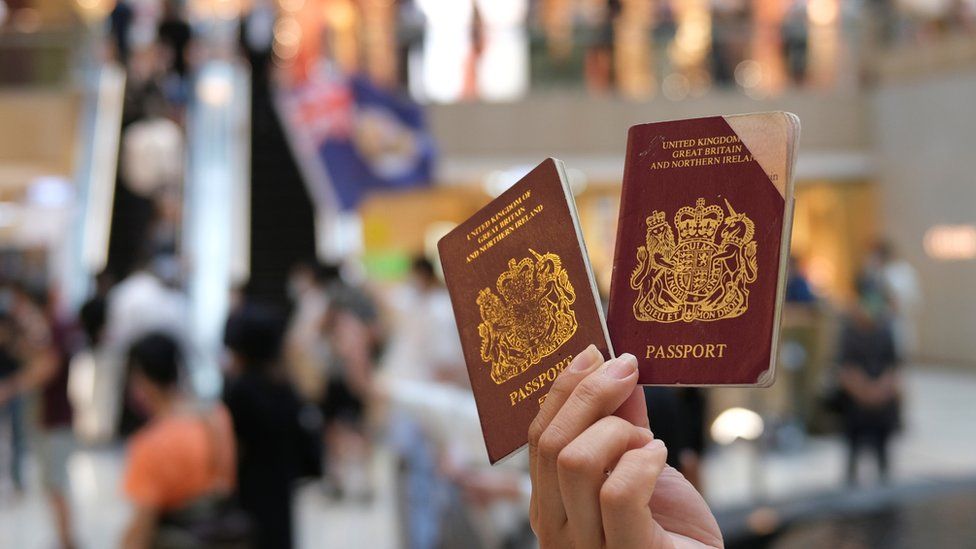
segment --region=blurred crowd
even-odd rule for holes
[[[393,449],[398,465],[396,494],[409,547],[435,547],[447,537],[503,540],[528,535],[524,506],[528,493],[523,468],[489,469],[446,293],[429,261],[417,258],[408,282],[398,289],[381,291],[346,281],[337,267],[309,262],[295,266],[289,279],[290,315],[276,306],[248,299],[246,288],[236,297],[225,327],[224,387],[219,399],[201,398],[194,389],[188,369],[189,340],[182,319],[186,299],[178,284],[173,285],[159,267],[166,262],[150,261],[114,285],[100,288],[75,316],[59,313],[53,296],[8,282],[0,292],[0,407],[4,464],[0,479],[9,480],[15,497],[27,488],[23,471],[27,431],[31,436],[64,548],[73,546],[68,489],[68,458],[78,446],[124,440],[127,452],[121,488],[134,509],[123,539],[123,547],[190,547],[213,542],[281,548],[293,546],[292,497],[298,479],[314,479],[328,497],[367,505],[375,497],[373,448],[379,443]],[[461,502],[493,509],[484,524],[454,520]],[[28,421],[24,402],[37,397],[37,421]]]
[[[193,388],[186,355],[191,352],[183,318],[186,297],[158,255],[117,283],[100,287],[75,315],[61,312],[55,295],[8,280],[0,290],[0,477],[17,494],[26,489],[23,466],[29,432],[64,548],[72,545],[67,459],[78,446],[125,440],[126,458],[121,488],[134,509],[122,543],[127,547],[182,547],[215,542],[277,548],[293,546],[293,495],[301,478],[318,483],[325,497],[368,506],[376,495],[376,448],[391,452],[397,461],[395,495],[402,537],[408,547],[468,546],[519,547],[532,537],[526,519],[529,490],[525,460],[518,456],[499,467],[489,468],[449,300],[433,263],[417,256],[404,283],[393,286],[356,282],[346,268],[309,261],[293,266],[288,281],[289,308],[250,300],[246,286],[236,293],[226,324],[221,368],[225,380],[220,398],[202,398]],[[888,443],[899,428],[901,392],[897,366],[913,345],[911,321],[919,299],[913,269],[880,244],[867,260],[857,282],[856,297],[841,321],[833,370],[834,392],[826,403],[837,412],[850,455],[847,483],[857,483],[857,454],[870,449],[876,460],[882,482],[888,478]],[[700,487],[700,461],[707,448],[705,390],[646,388],[651,429],[670,446],[669,462]],[[787,288],[789,307],[820,307],[820,301],[798,266],[794,266]],[[30,399],[36,400],[36,414],[24,413]]]

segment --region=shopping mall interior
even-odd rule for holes
[[[704,496],[728,547],[976,547],[976,410],[976,176],[969,166],[976,123],[976,0],[0,0],[0,547],[296,547],[537,548],[536,471],[526,452],[490,467],[437,251],[437,242],[549,156],[563,160],[599,296],[609,297],[629,127],[652,122],[765,111],[795,112],[802,126],[795,168],[795,205],[775,384],[768,388],[646,387],[651,428],[669,446],[668,461]],[[230,542],[209,544],[185,535],[191,521],[226,533]],[[892,351],[860,372],[848,351],[871,353],[883,339]],[[213,457],[202,479],[194,477],[197,454]],[[869,335],[857,331],[868,308],[876,325]]]

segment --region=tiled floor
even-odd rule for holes
[[[907,392],[906,430],[894,446],[894,472],[896,482],[926,478],[976,475],[976,438],[973,434],[976,423],[976,408],[971,404],[976,391],[976,376],[942,369],[917,367],[906,372],[904,384]],[[765,455],[755,462],[753,449],[741,443],[714,452],[705,463],[706,494],[714,506],[740,504],[756,496],[780,499],[835,488],[842,479],[844,452],[839,439],[826,437],[812,439],[798,452]],[[397,530],[391,489],[393,474],[390,456],[380,450],[373,463],[378,491],[372,504],[337,504],[329,501],[315,485],[304,486],[296,499],[298,537],[302,547],[385,548],[396,547]],[[102,449],[75,453],[70,464],[77,535],[82,548],[113,548],[129,513],[117,490],[122,457],[120,449]],[[36,467],[30,468],[34,489],[21,499],[13,500],[8,493],[0,496],[0,548],[47,549],[55,546],[45,503],[36,489]]]

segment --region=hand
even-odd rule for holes
[[[575,358],[567,369],[557,378],[529,431],[531,488],[530,521],[542,548],[636,548],[723,547],[722,536],[713,515],[700,495],[680,473],[666,465],[667,448],[648,429],[647,413],[642,390],[637,385],[637,362],[633,355],[625,355],[604,363],[599,352],[593,345]]]

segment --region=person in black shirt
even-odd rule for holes
[[[896,368],[898,361],[890,322],[887,316],[887,301],[882,290],[866,277],[858,282],[858,300],[843,325],[839,346],[840,386],[843,392],[842,407],[844,430],[848,446],[847,482],[852,485],[857,483],[857,460],[861,449],[866,446],[872,449],[876,457],[881,481],[886,483],[889,473],[888,443],[898,424],[899,416],[900,388]]]
[[[185,79],[188,68],[187,55],[192,37],[192,29],[180,12],[179,3],[173,0],[167,0],[164,4],[164,13],[157,30],[158,42],[168,50],[168,68],[176,72],[181,79]]]
[[[315,461],[321,453],[317,445],[320,426],[308,421],[303,422],[306,410],[294,389],[288,382],[280,362],[284,325],[284,319],[269,309],[257,305],[245,303],[232,313],[226,325],[225,342],[232,355],[232,371],[225,385],[224,401],[231,414],[238,445],[238,484],[241,503],[256,525],[256,548],[288,549],[293,546],[292,525],[292,498],[294,482],[306,472],[319,470]]]
[[[126,0],[118,0],[108,18],[109,29],[112,37],[112,44],[114,45],[116,58],[120,63],[124,65],[128,62],[130,51],[130,47],[129,34],[134,16],[133,10]]]
[[[656,438],[665,443],[668,448],[667,463],[682,473],[696,488],[701,489],[701,475],[700,466],[701,458],[704,453],[705,439],[704,424],[705,402],[702,389],[694,387],[661,387],[645,386],[643,390],[650,428]]]

